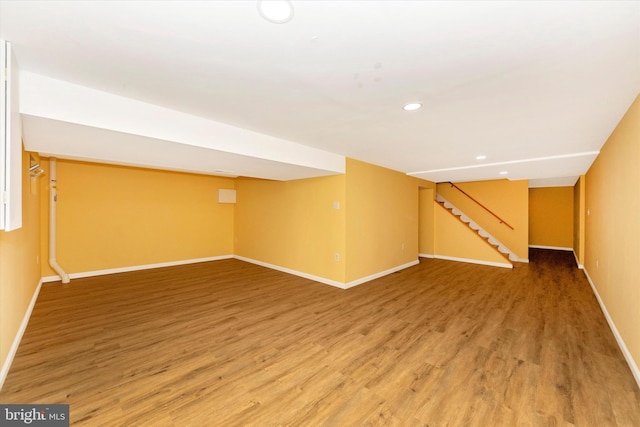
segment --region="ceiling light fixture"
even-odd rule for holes
[[[291,0],[258,0],[257,7],[258,12],[266,21],[277,24],[283,24],[292,20],[294,15],[294,7]]]
[[[421,103],[408,103],[403,106],[403,109],[406,111],[414,111],[419,109],[423,106],[422,105]]]
[[[499,174],[502,175],[507,175],[508,173],[508,171],[500,171]]]
[[[479,155],[474,158],[477,160],[484,160],[488,157],[485,155]]]

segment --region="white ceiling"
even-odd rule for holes
[[[116,96],[124,103],[130,99],[192,119],[209,121],[210,126],[244,132],[243,150],[235,150],[232,139],[220,146],[216,132],[200,143],[127,130],[113,119],[91,125],[51,109],[45,114],[36,93],[25,107],[24,134],[27,147],[50,155],[225,175],[232,163],[235,175],[290,179],[341,172],[335,161],[347,156],[434,181],[462,181],[506,178],[531,180],[531,186],[572,185],[580,174],[585,173],[616,124],[640,91],[640,1],[585,2],[293,1],[296,16],[286,24],[270,24],[259,15],[256,1],[24,2],[1,0],[0,5],[0,37],[10,41],[21,71]],[[265,137],[281,151],[281,159],[250,152],[249,146],[259,151]],[[130,134],[145,139],[139,150],[155,152],[142,161]],[[413,112],[402,111],[403,103],[420,101],[424,108]],[[61,98],[59,103],[72,103],[81,98]],[[65,137],[51,137],[53,127]],[[302,157],[287,156],[291,150]],[[91,115],[93,106],[84,104]]]

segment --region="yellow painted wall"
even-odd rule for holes
[[[435,251],[436,255],[450,257],[476,260],[491,263],[509,264],[509,262],[506,258],[498,253],[493,247],[489,245],[465,224],[438,203],[432,202],[435,207],[434,215],[436,231],[435,244]]]
[[[29,160],[27,153],[23,153],[22,169],[23,173],[23,201],[23,224],[22,228],[9,232],[0,231],[0,366],[4,365],[8,353],[40,280],[39,249],[39,237],[40,233],[38,185],[31,186],[28,170]],[[44,178],[37,178],[36,181]]]
[[[237,255],[335,281],[343,284],[367,277],[405,264],[418,259],[418,186],[434,186],[428,182],[409,177],[402,173],[351,159],[347,159],[345,175],[282,182],[240,178],[237,180],[238,202],[236,208],[236,234],[235,247]],[[339,203],[339,209],[334,209],[334,202]]]
[[[242,178],[236,179],[237,197],[235,224],[235,253],[239,256],[339,282],[345,283],[345,179],[344,174],[326,177],[304,179],[284,182]],[[335,253],[339,254],[339,261],[335,260]]]
[[[435,241],[435,225],[434,210],[435,184],[433,188],[420,188],[419,193],[419,253],[422,255],[434,255],[435,253],[434,245]]]
[[[528,230],[529,226],[528,211],[528,180],[513,181],[507,180],[494,180],[473,182],[455,183],[458,187],[462,188],[465,192],[492,211],[515,229],[513,230],[502,224],[494,217],[447,183],[437,184],[437,191],[471,218],[479,225],[514,252],[520,259],[528,259],[528,249],[529,241]],[[466,242],[459,242],[460,245],[466,245]]]
[[[573,249],[574,227],[574,187],[547,187],[543,188],[529,188],[529,245],[542,246]]]
[[[234,179],[174,172],[63,160],[57,161],[58,201],[57,206],[58,228],[57,260],[67,273],[74,273],[227,255],[233,255],[233,235],[234,205],[217,203],[217,189],[222,188],[234,188]],[[49,180],[47,176],[42,180],[41,193],[42,258],[48,261],[48,230]],[[42,276],[55,275],[47,263],[43,261]],[[44,160],[41,165],[48,171],[50,162]]]
[[[399,172],[351,159],[347,159],[346,170],[346,278],[348,282],[364,278],[402,265],[418,259],[418,245],[419,187],[431,185],[426,181],[420,180]]]
[[[574,215],[573,238],[573,249],[579,266],[583,266],[585,257],[585,218],[586,214],[585,199],[585,175],[581,175],[573,188],[573,196],[574,204],[573,211]]]
[[[636,365],[640,364],[640,169],[640,95],[635,100],[602,148],[600,153],[586,175],[586,196],[585,269],[592,280],[616,327],[635,361]]]

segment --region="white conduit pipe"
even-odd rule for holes
[[[50,189],[49,212],[49,264],[60,277],[64,285],[70,282],[69,276],[57,262],[56,257],[56,215],[57,193],[56,159],[51,157],[50,164]]]

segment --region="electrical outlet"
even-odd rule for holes
[[[405,249],[405,243],[402,243],[401,248],[402,251],[406,250]]]
[[[596,260],[596,270],[599,270],[599,260]]]
[[[339,253],[335,253],[335,256],[334,257],[336,262],[338,262],[340,260],[340,256]]]

